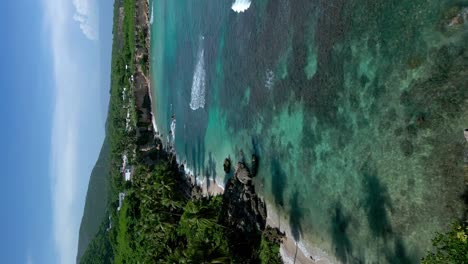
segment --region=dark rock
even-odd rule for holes
[[[226,174],[227,172],[227,174],[230,173],[231,167],[231,162],[229,158],[226,158],[224,161],[223,167]]]
[[[252,165],[251,163],[252,176],[255,177],[257,175],[259,162],[258,158],[254,153],[252,156]]]
[[[267,226],[263,233],[263,234],[267,240],[277,244],[281,244],[282,243],[285,236],[285,233],[280,231],[278,228],[273,228],[269,226]]]
[[[249,185],[252,178],[250,172],[244,163],[239,162],[237,165],[236,169],[235,178],[237,178],[242,184]]]
[[[242,163],[238,163],[234,177],[227,182],[223,196],[223,204],[221,221],[224,225],[237,231],[230,234],[231,241],[237,241],[239,245],[235,250],[237,252],[250,252],[252,248],[257,248],[260,242],[262,231],[265,229],[267,213],[265,204],[257,195],[254,187],[251,183],[251,176],[247,167]],[[243,256],[248,260],[253,256]]]

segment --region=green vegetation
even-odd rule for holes
[[[262,239],[261,241],[259,254],[260,262],[263,264],[280,264],[282,263],[280,255],[280,249],[279,244],[273,242],[269,240],[264,236],[266,235],[262,235]]]
[[[114,37],[112,61],[110,100],[107,124],[107,135],[103,150],[106,155],[103,161],[107,166],[102,167],[107,169],[99,172],[101,182],[105,178],[105,185],[90,181],[89,190],[97,195],[88,194],[87,203],[102,201],[105,206],[100,206],[86,213],[83,221],[96,215],[95,230],[91,237],[95,235],[94,240],[82,245],[82,254],[77,255],[79,262],[84,264],[93,263],[245,263],[246,256],[250,256],[255,263],[280,263],[278,243],[270,241],[265,237],[246,252],[236,252],[236,247],[243,242],[235,241],[235,229],[224,224],[222,218],[223,198],[219,196],[195,199],[188,199],[176,181],[181,177],[177,164],[173,163],[163,150],[155,150],[149,154],[154,164],[149,165],[143,162],[149,156],[143,157],[136,149],[147,141],[145,135],[137,136],[136,129],[127,130],[127,116],[130,112],[131,125],[134,129],[138,122],[132,86],[131,75],[135,70],[135,42],[144,40],[144,34],[135,35],[135,0],[121,0],[114,3]],[[135,169],[131,183],[124,181],[120,169],[124,152]],[[122,206],[118,212],[118,195],[121,191],[126,193]],[[143,56],[138,62],[145,73],[148,56]],[[121,19],[121,8],[123,8],[123,19]],[[113,228],[107,229],[111,222]]]
[[[80,261],[81,263],[96,264],[108,264],[113,263],[112,247],[108,238],[106,230],[108,223],[107,221],[103,221],[98,232],[94,239],[92,240],[83,256],[82,256]]]
[[[135,177],[131,188],[127,189],[128,194],[125,200],[124,205],[118,215],[118,227],[111,232],[116,239],[112,241],[115,252],[114,263],[168,263],[177,262],[214,263],[230,263],[230,254],[225,236],[226,228],[219,224],[219,215],[221,203],[221,198],[217,197],[186,201],[175,189],[176,172],[166,160],[157,165],[151,173],[146,167],[140,166],[136,169],[139,177]]]
[[[468,263],[468,227],[466,224],[454,223],[451,228],[450,231],[444,234],[438,233],[432,242],[435,248],[435,252],[429,252],[427,256],[421,260],[423,264],[456,263]]]
[[[77,260],[81,258],[87,248],[92,248],[94,244],[90,244],[94,237],[98,237],[102,238],[104,232],[101,227],[103,221],[108,219],[106,212],[108,201],[107,192],[109,188],[109,178],[110,166],[109,155],[110,157],[108,140],[105,139],[98,159],[92,172],[90,177],[83,215],[80,226],[78,247]],[[86,262],[89,263],[97,263],[95,262]]]
[[[130,76],[134,69],[133,61],[135,42],[133,31],[135,27],[134,22],[135,0],[124,0],[114,2],[114,19],[113,30],[114,36],[112,54],[110,100],[106,128],[106,138],[99,159],[94,168],[90,179],[83,217],[80,229],[79,247],[76,261],[83,263],[94,263],[92,255],[99,252],[95,250],[97,241],[90,244],[92,238],[106,244],[104,237],[109,238],[103,235],[103,230],[99,229],[100,223],[108,221],[108,213],[112,219],[116,219],[115,209],[117,205],[118,192],[124,188],[119,166],[122,160],[122,152],[134,145],[136,136],[134,132],[128,133],[126,128],[127,107],[130,111],[132,125],[136,124],[136,116],[134,104],[134,99],[130,90],[131,86]],[[124,16],[122,23],[120,23],[120,10],[123,6]],[[128,101],[124,101],[122,95],[126,87],[125,95]],[[86,249],[86,258],[82,257]],[[95,258],[99,259],[96,254]],[[103,249],[108,247],[100,247]]]
[[[127,194],[123,207],[117,215],[118,221],[118,227],[112,230],[110,235],[115,254],[114,263],[242,263],[245,258],[239,256],[241,252],[236,252],[236,246],[240,241],[232,241],[230,234],[237,231],[232,228],[226,227],[221,220],[223,204],[221,196],[187,200],[178,192],[175,180],[178,176],[177,166],[165,160],[161,160],[152,171],[144,166],[139,166],[136,170],[136,175],[131,186],[126,190]],[[279,256],[279,244],[269,241],[264,235],[260,246],[252,248],[251,256],[258,254],[262,263],[281,263]]]

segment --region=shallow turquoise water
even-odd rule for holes
[[[282,213],[287,215],[296,240],[306,240],[322,248],[339,261],[351,263],[416,263],[430,245],[430,238],[462,213],[463,203],[460,198],[463,188],[463,156],[466,146],[462,131],[468,125],[467,100],[468,66],[467,25],[447,28],[448,21],[468,3],[457,1],[402,0],[398,1],[369,0],[339,1],[254,1],[246,13],[238,14],[231,10],[231,1],[158,1],[154,3],[154,23],[152,27],[152,66],[155,110],[159,129],[165,135],[169,134],[171,114],[175,114],[177,121],[175,145],[180,159],[186,161],[200,179],[213,178],[221,185],[229,176],[222,171],[222,162],[227,155],[240,160],[240,149],[248,159],[253,152],[259,155],[261,164],[256,183],[261,192]]]

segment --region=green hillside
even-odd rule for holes
[[[108,198],[109,179],[108,179],[110,171],[110,153],[107,137],[104,142],[98,159],[90,177],[83,216],[82,219],[79,234],[77,261],[78,262],[85,252],[92,239],[96,236],[102,223],[103,223],[106,218],[106,214]]]
[[[110,247],[109,236],[106,230],[109,224],[108,218],[109,214],[116,214],[107,210],[110,208],[116,208],[116,200],[109,199],[109,197],[117,197],[118,190],[122,189],[120,185],[117,186],[111,175],[116,178],[120,175],[116,166],[111,172],[111,160],[119,160],[123,151],[119,148],[125,140],[122,139],[125,125],[125,114],[122,107],[121,100],[122,79],[127,79],[129,78],[122,78],[124,70],[124,61],[132,61],[128,58],[122,58],[122,52],[124,44],[123,23],[121,11],[123,4],[123,0],[115,0],[114,5],[113,32],[113,40],[111,70],[111,80],[109,109],[108,116],[106,123],[106,137],[102,147],[100,155],[92,172],[89,183],[83,216],[80,228],[77,257],[77,263],[106,263],[112,254],[112,250]],[[127,7],[124,12],[128,12]]]

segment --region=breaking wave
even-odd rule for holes
[[[191,91],[191,98],[190,107],[192,110],[196,110],[200,108],[204,108],[205,102],[206,78],[206,72],[205,67],[204,54],[203,41],[204,37],[202,36],[200,39],[200,44],[197,58],[197,62],[194,73]]]
[[[176,126],[176,120],[177,119],[173,118],[171,123],[170,130],[172,135],[172,139],[173,143],[175,142],[175,138]]]
[[[244,12],[250,7],[251,3],[251,1],[249,0],[235,0],[231,7],[232,10],[238,13]]]
[[[151,7],[150,23],[152,25],[153,24],[154,16],[154,4],[152,4]]]

